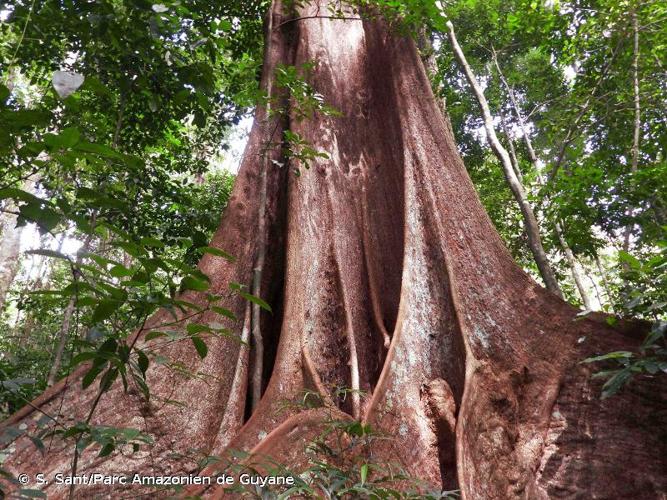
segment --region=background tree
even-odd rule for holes
[[[642,2],[535,3],[527,2],[447,2],[444,10],[456,29],[458,38],[474,72],[485,86],[492,113],[505,120],[505,145],[514,142],[519,163],[532,202],[536,204],[546,223],[544,230],[551,234],[544,242],[568,298],[576,300],[571,283],[567,282],[568,246],[583,268],[583,274],[593,278],[583,280],[589,294],[606,282],[612,286],[611,297],[600,304],[603,308],[653,316],[665,301],[647,302],[637,272],[628,272],[628,254],[624,246],[629,214],[628,207],[659,197],[665,177],[663,124],[651,114],[664,106],[665,94],[660,88],[664,69],[655,54],[664,44],[664,9],[655,2]],[[498,191],[487,171],[483,144],[478,133],[481,123],[479,114],[460,77],[461,73],[452,53],[435,32],[438,51],[440,91],[445,95],[460,149],[480,193]],[[659,211],[646,205],[646,210],[633,212],[632,252],[650,267],[662,258],[659,242],[665,240]],[[502,205],[491,206],[504,198],[481,196],[494,221],[517,258],[530,270],[531,264],[525,257],[525,238],[520,230],[507,231],[513,219]],[[640,135],[638,155],[647,161],[632,175],[636,114],[635,96],[651,104],[638,130]],[[638,59],[644,62],[637,66],[638,92],[634,89],[635,72],[633,60]],[[638,27],[639,43],[635,51],[634,26]],[[563,240],[561,244],[555,223],[560,223]],[[604,261],[602,273],[597,271],[596,260]],[[634,286],[623,285],[631,274]],[[642,188],[634,183],[646,175]],[[661,280],[655,273],[649,281]]]
[[[90,5],[47,2],[15,3],[3,11],[3,76],[11,75],[11,93],[4,87],[1,112],[0,167],[5,214],[19,230],[27,224],[36,224],[47,237],[38,252],[52,252],[41,266],[29,271],[39,255],[23,259],[24,268],[3,320],[3,349],[7,354],[7,380],[23,380],[24,396],[42,391],[49,372],[51,381],[69,371],[69,358],[103,339],[106,331],[92,323],[92,310],[111,298],[120,308],[125,296],[118,288],[118,275],[138,261],[136,246],[160,240],[160,253],[176,262],[161,271],[173,273],[173,282],[166,289],[167,297],[197,261],[216,226],[230,193],[233,177],[224,173],[207,172],[228,147],[223,138],[244,113],[244,107],[232,105],[232,96],[248,104],[256,78],[260,23],[252,17],[258,6],[226,4],[215,9],[168,9],[162,12],[134,3],[100,2]],[[62,253],[63,237],[70,254],[78,249],[117,262],[116,276],[85,303],[70,286],[63,301],[53,293],[77,281],[79,271],[69,270],[71,283],[67,283],[67,269],[53,260],[53,252]],[[81,87],[67,96],[58,95],[56,71],[66,70],[84,78]],[[150,288],[155,266],[149,265],[147,273],[138,275],[134,283]],[[17,271],[21,260],[15,252],[4,261]],[[24,187],[25,179],[38,177],[37,192]],[[241,14],[252,18],[235,29],[231,22]],[[1,395],[12,402],[5,410],[12,411],[19,404],[11,393]],[[83,266],[94,264],[89,255],[72,258]],[[131,315],[123,327],[127,331],[137,326]],[[63,278],[51,283],[34,273]],[[27,286],[40,278],[39,291]],[[48,316],[35,325],[34,318],[47,312]],[[44,51],[44,40],[57,40]],[[40,298],[51,296],[49,309]],[[234,66],[224,65],[234,57]],[[97,332],[91,338],[85,331]]]

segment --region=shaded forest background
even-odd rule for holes
[[[35,0],[6,3],[0,11],[0,384],[0,418],[9,415],[109,343],[122,340],[158,308],[186,311],[192,306],[177,298],[178,290],[206,290],[209,280],[195,267],[203,253],[226,254],[207,246],[232,189],[237,149],[254,107],[268,101],[258,87],[263,47],[262,24],[268,2],[152,2],[139,1],[59,2]],[[611,318],[633,316],[655,322],[651,337],[634,352],[613,353],[604,396],[611,396],[636,374],[666,372],[664,337],[667,302],[667,121],[667,5],[658,1],[416,1],[362,2],[360,9],[379,8],[399,32],[417,39],[435,91],[448,114],[465,164],[483,203],[516,261],[539,281],[544,275],[537,265],[532,239],[538,237],[560,293],[587,314],[590,310],[610,312]],[[277,83],[289,89],[306,115],[313,112],[335,113],[308,84],[308,67],[278,67]],[[496,148],[489,146],[489,122],[509,160],[512,174],[537,221],[537,235],[531,232]],[[324,154],[293,136],[284,138],[292,156],[306,166],[290,175],[309,176],[308,161]],[[207,337],[225,333],[195,326],[185,336],[204,358]],[[484,93],[490,118],[486,124],[481,99],[471,88],[470,73]],[[141,358],[130,374],[140,386],[146,369]],[[462,62],[451,48],[454,35],[466,59]],[[182,369],[177,362],[151,357],[151,361]],[[270,309],[261,299],[241,290],[249,300]],[[102,368],[83,381],[92,385]],[[342,16],[335,8],[326,15]]]

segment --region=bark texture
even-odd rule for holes
[[[276,5],[264,69],[264,87],[276,64],[316,61],[310,84],[344,115],[297,121],[293,115],[266,128],[266,113],[259,110],[229,206],[212,243],[237,256],[235,264],[213,256],[204,257],[200,268],[213,278],[213,291],[225,291],[230,281],[251,285],[258,252],[257,228],[265,216],[267,246],[259,290],[274,307],[274,315],[262,314],[260,327],[264,347],[262,400],[249,414],[253,355],[245,345],[222,338],[209,340],[209,355],[201,362],[189,344],[171,344],[162,354],[182,360],[203,377],[188,378],[155,365],[148,376],[155,396],[149,403],[117,386],[105,395],[92,422],[139,428],[155,437],[155,446],[138,453],[97,458],[92,450],[81,455],[80,472],[168,474],[199,472],[198,465],[173,455],[220,454],[234,448],[268,455],[296,469],[306,461],[304,445],[322,430],[330,415],[349,420],[356,417],[393,437],[378,442],[372,451],[376,459],[402,463],[411,474],[434,485],[459,485],[465,498],[659,498],[667,489],[664,470],[667,451],[659,433],[666,425],[665,387],[648,378],[640,379],[614,399],[599,400],[599,382],[591,379],[591,368],[577,362],[594,353],[633,347],[643,333],[636,324],[614,330],[592,317],[576,320],[577,310],[542,288],[516,266],[484,212],[434,98],[413,40],[392,35],[381,22],[317,19],[313,5],[288,17]],[[266,169],[265,211],[260,214],[264,144],[278,140],[285,126],[331,156],[316,161],[298,177],[279,167]],[[32,408],[81,420],[96,392],[79,390],[79,371],[16,414],[7,424],[25,423],[30,433],[40,415]],[[72,448],[55,441],[44,458],[23,435],[9,443],[9,456],[3,467],[12,472],[68,472]],[[241,298],[231,298],[226,305],[241,319],[226,324],[246,340],[250,338],[251,309]],[[320,392],[324,407],[306,410],[284,403],[302,399],[304,389]],[[80,497],[118,493],[117,487],[78,488]],[[341,398],[335,387],[359,388],[358,398]],[[220,489],[190,490],[193,495],[221,496]],[[185,407],[161,404],[159,397],[184,401]],[[50,483],[48,494],[61,497],[67,492]],[[217,323],[219,318],[205,313],[194,321]],[[160,313],[150,320],[149,330],[167,317]],[[277,147],[269,152],[271,159],[281,160]],[[194,292],[186,299],[203,302]]]

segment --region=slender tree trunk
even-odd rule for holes
[[[508,95],[513,110],[519,124],[531,164],[534,170],[537,174],[537,178],[540,184],[544,185],[546,182],[542,174],[542,169],[532,143],[531,139],[513,90],[505,78],[498,62],[496,53],[494,49],[493,54],[493,61],[499,77]],[[557,221],[554,225],[554,229],[562,248],[578,291],[584,305],[585,310],[591,310],[591,302],[589,294],[584,285],[577,267],[577,260],[573,253],[564,236],[562,226],[562,222]],[[510,151],[514,151],[511,138],[507,134],[504,117],[501,116],[503,127],[511,147]],[[516,165],[515,170],[520,172],[515,153],[511,159]]]
[[[24,226],[16,227],[17,219],[16,211],[18,207],[11,205],[3,207],[4,212],[0,213],[0,313],[3,309],[7,294],[20,268],[20,248],[22,231]],[[34,178],[28,178],[23,184],[22,189],[32,194],[36,187],[37,180]]]
[[[71,320],[75,309],[76,301],[76,297],[72,296],[69,300],[65,308],[57,341],[53,362],[48,374],[47,381],[47,386],[51,386],[55,383],[60,371],[62,363],[62,358],[69,334],[70,330]]]
[[[639,23],[636,7],[632,12],[631,17],[631,21],[633,33],[633,55],[632,64],[633,86],[634,119],[633,134],[633,140],[631,152],[631,174],[634,176],[638,169],[640,146],[641,114],[639,79]],[[623,238],[623,250],[628,253],[630,246],[630,241],[634,224],[630,221],[626,226]],[[628,216],[632,218],[633,210],[628,209]],[[627,264],[624,264],[626,270],[628,269]]]
[[[425,26],[419,32],[417,43],[420,54],[421,61],[425,68],[429,80],[433,80],[438,72],[438,68],[432,41],[429,31]],[[440,97],[438,89],[432,89],[436,96],[436,102],[442,114],[444,121],[449,133],[453,134],[453,130],[449,116],[447,112],[447,107],[446,98]]]
[[[189,343],[170,343],[157,350],[163,356],[177,359],[202,377],[188,377],[155,363],[149,368],[150,402],[116,384],[101,400],[91,424],[141,428],[154,438],[148,453],[113,453],[100,459],[94,445],[80,454],[79,473],[103,471],[151,475],[214,474],[234,459],[231,450],[248,451],[254,464],[268,456],[298,473],[309,464],[308,444],[332,426],[330,420],[352,422],[356,411],[350,398],[341,398],[336,388],[352,386],[353,370],[358,370],[360,420],[388,438],[374,441],[365,459],[379,464],[398,463],[410,474],[435,487],[459,486],[464,499],[546,498],[564,496],[587,498],[658,498],[667,491],[666,444],[656,429],[667,427],[666,389],[657,377],[640,376],[613,399],[599,400],[601,381],[591,377],[594,368],[579,361],[595,353],[633,349],[645,335],[646,325],[619,323],[614,330],[595,314],[577,319],[578,311],[537,284],[515,264],[482,207],[436,103],[413,40],[392,34],[381,21],[350,21],[316,17],[317,7],[326,13],[326,3],[299,8],[288,18],[276,1],[261,83],[265,90],[276,65],[317,61],[309,82],[342,116],[321,116],[299,121],[295,112],[266,132],[266,110],[259,108],[230,202],[211,244],[236,256],[235,263],[207,254],[199,266],[212,280],[210,292],[224,294],[230,282],[251,285],[259,247],[262,150],[288,128],[331,157],[316,159],[299,178],[290,173],[301,164],[266,169],[266,260],[262,273],[262,295],[273,307],[273,314],[262,313],[262,332],[265,344],[266,389],[254,411],[248,411],[251,387],[248,345],[222,337],[209,339],[209,355],[202,361]],[[96,388],[80,389],[84,366],[14,415],[5,425],[26,424],[25,433],[36,431],[35,407],[49,414],[82,420],[96,396]],[[72,445],[55,441],[44,457],[24,435],[14,437],[2,467],[11,474],[67,472],[72,456]],[[235,294],[223,303],[239,318],[222,324],[247,341],[250,335],[248,303]],[[137,495],[148,491],[99,485],[78,487],[80,497]],[[201,471],[195,462],[177,459],[196,449],[224,460]],[[131,340],[149,348],[142,336],[171,318],[162,310]],[[191,487],[185,494],[221,498],[222,486]],[[220,316],[207,311],[187,321],[220,326]],[[304,390],[320,394],[321,407],[303,408]],[[67,490],[53,482],[40,486],[52,497],[62,496]],[[188,292],[183,298],[204,305],[207,293]],[[274,147],[266,153],[277,162],[291,161]],[[180,400],[184,405],[159,405],[160,398]]]
[[[18,332],[20,325],[20,333],[17,333],[18,338],[18,346],[21,347],[30,342],[31,335],[35,324],[35,316],[32,311],[28,311],[21,325],[20,317],[18,318],[15,327],[16,331]],[[42,255],[39,259],[39,263],[36,276],[30,289],[31,292],[36,292],[43,289],[45,285],[49,282],[50,276],[50,270],[47,265],[47,258]],[[65,239],[65,233],[63,233],[58,245],[57,251],[60,252]]]
[[[592,305],[589,294],[588,294],[577,266],[577,261],[570,247],[564,237],[562,229],[559,223],[555,223],[555,228],[562,248],[571,271],[572,276],[583,302],[584,308],[587,311],[592,310]]]
[[[605,302],[602,295],[600,291],[600,288],[595,280],[594,274],[590,272],[586,272],[588,271],[585,267],[584,270],[586,274],[586,276],[589,280],[595,292],[595,295],[601,307],[602,306],[606,303]],[[607,304],[609,304],[609,301],[607,301]]]
[[[501,163],[505,177],[522,213],[530,248],[539,271],[547,289],[562,297],[555,275],[549,263],[548,258],[542,244],[538,222],[528,200],[523,186],[517,177],[512,166],[511,159],[508,153],[497,138],[493,123],[493,118],[483,92],[458,43],[452,22],[447,22],[449,37],[456,57],[463,69],[467,79],[473,91],[482,113],[487,140],[492,150]]]
[[[21,237],[23,227],[16,227],[16,222],[17,218],[14,214],[8,213],[4,213],[1,221],[2,225],[0,236],[0,312],[3,308],[10,288],[18,272],[20,262],[19,258]],[[13,207],[5,207],[10,211]]]
[[[510,100],[510,103],[522,133],[528,154],[529,160],[541,177],[541,168],[539,168],[539,163],[522,114],[512,87],[510,86],[501,70],[497,59],[497,55],[494,48],[492,54],[492,58],[497,72]],[[540,179],[541,184],[545,182]]]
[[[598,272],[601,278],[601,280],[609,305],[613,304],[611,291],[608,280],[608,275],[601,262],[598,255],[595,256],[595,261]]]
[[[72,317],[75,311],[77,298],[77,294],[73,294],[70,298],[65,308],[57,341],[53,362],[47,378],[47,385],[50,387],[55,383],[61,368],[64,351],[69,337]],[[84,254],[88,252],[90,248],[90,244],[93,236],[91,231],[86,237],[81,248],[77,254],[75,261],[76,265],[80,264]],[[94,227],[95,221],[95,216],[93,216],[91,223]]]
[[[514,143],[507,126],[506,119],[504,114],[501,109],[500,113],[500,117],[503,133],[505,135],[508,145],[511,162],[516,176],[520,183],[523,185],[523,177],[515,150]]]

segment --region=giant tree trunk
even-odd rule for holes
[[[578,311],[536,284],[513,261],[483,209],[436,104],[413,41],[390,34],[382,22],[324,19],[307,9],[289,19],[276,6],[264,68],[264,87],[277,63],[297,64],[317,60],[311,83],[343,117],[319,117],[299,122],[292,116],[277,123],[259,109],[230,203],[212,243],[237,256],[235,264],[210,255],[201,260],[201,269],[212,277],[213,291],[225,292],[230,281],[251,285],[259,241],[267,241],[260,292],[275,308],[260,319],[264,350],[262,399],[248,418],[252,354],[245,345],[222,338],[209,340],[209,355],[201,362],[190,344],[170,344],[161,354],[182,360],[203,377],[188,378],[155,365],[148,374],[155,395],[184,402],[185,406],[164,405],[155,396],[149,403],[117,386],[104,396],[93,423],[140,428],[156,439],[150,451],[98,458],[89,450],[80,459],[79,472],[152,473],[173,474],[198,471],[196,463],[174,457],[196,449],[207,456],[235,448],[269,455],[295,469],[305,462],[305,442],[325,427],[324,415],[358,418],[393,437],[374,446],[374,460],[402,463],[409,473],[434,485],[459,485],[465,498],[559,497],[604,498],[655,498],[667,491],[664,473],[666,450],[657,430],[665,429],[665,388],[643,377],[612,400],[601,401],[589,367],[577,363],[593,353],[632,348],[638,343],[639,327],[615,330],[589,318],[575,320]],[[264,145],[278,140],[285,126],[331,156],[317,161],[299,177],[276,165],[267,170],[267,183],[260,182]],[[55,441],[44,458],[24,436],[15,440],[3,468],[16,472],[68,472],[73,448]],[[32,402],[48,413],[83,419],[96,391],[79,389],[80,370]],[[251,325],[250,308],[239,297],[226,303],[240,319],[226,325],[248,340]],[[302,398],[304,389],[321,392],[326,410],[304,410],[284,403]],[[30,433],[39,415],[27,406],[7,423],[26,423]],[[265,185],[265,237],[257,237],[261,185]],[[359,388],[359,398],[339,398],[335,387]],[[150,320],[149,330],[169,317],[162,312]],[[45,490],[56,496],[67,493],[51,483]],[[219,322],[205,312],[196,322]],[[80,496],[89,498],[95,491],[79,486]],[[186,299],[203,303],[205,298],[189,292]],[[208,495],[220,493],[213,488],[192,493]],[[277,147],[269,159],[281,160]]]

